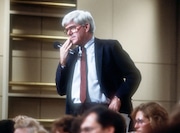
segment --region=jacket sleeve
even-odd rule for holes
[[[56,80],[56,88],[59,95],[65,95],[66,93],[66,87],[67,89],[66,85],[66,81],[65,78],[67,78],[63,76],[66,71],[66,67],[64,68],[62,68],[60,64],[59,64],[57,68],[55,82]]]
[[[141,80],[141,76],[140,72],[136,66],[135,65],[133,61],[127,53],[127,52],[123,50],[123,49],[119,43],[117,40],[113,48],[113,55],[115,60],[116,66],[117,64],[118,69],[122,75],[124,80],[123,81],[118,88],[115,95],[121,99],[121,98],[126,97],[131,97],[136,91],[139,85]]]

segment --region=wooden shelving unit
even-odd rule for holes
[[[8,101],[8,117],[12,118],[19,114],[23,115],[27,115],[35,118],[44,124],[51,123],[55,118],[59,117],[64,114],[65,110],[65,96],[59,96],[56,91],[55,84],[55,73],[58,63],[59,51],[53,48],[53,42],[56,41],[62,42],[66,40],[67,36],[63,32],[63,30],[60,23],[63,16],[68,12],[76,9],[76,0],[49,0],[48,2],[39,0],[10,0],[10,27],[9,40],[10,38],[9,51],[10,54],[9,59],[9,78]]]
[[[29,34],[25,35],[19,34],[10,34],[10,37],[13,38],[29,39],[36,39],[43,40],[41,39],[45,40],[43,39],[50,40],[65,40],[68,38],[64,36],[57,36],[43,35],[35,35]]]

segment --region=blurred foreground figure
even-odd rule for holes
[[[70,115],[64,115],[66,116],[62,116],[61,118],[56,119],[53,123],[51,133],[74,133],[72,132],[71,132],[72,122],[74,121],[75,117]]]
[[[162,132],[167,125],[168,119],[168,114],[166,110],[162,106],[157,103],[153,102],[148,102],[150,103],[143,103],[138,106],[134,109],[132,113],[132,117],[134,121],[134,123],[135,133],[164,133]]]
[[[18,115],[20,116],[16,116],[14,119],[15,123],[14,127],[15,129],[14,133],[48,133],[48,131],[41,125],[40,124],[37,120],[31,117],[26,116],[22,115]]]
[[[0,120],[0,133],[14,133],[14,121],[9,119],[3,119],[5,120]]]
[[[171,113],[170,114],[168,125],[168,131],[167,129],[168,133],[180,133],[180,104],[177,104],[173,109]]]
[[[96,133],[126,133],[126,126],[125,121],[123,117],[120,113],[115,112],[105,107],[101,106],[96,106],[90,109],[82,116],[81,133],[91,133],[89,132]]]

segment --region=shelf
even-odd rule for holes
[[[37,121],[45,123],[51,123],[56,119],[36,119]]]
[[[67,3],[63,3],[51,2],[46,2],[32,1],[27,1],[15,0],[11,0],[11,3],[23,4],[36,5],[49,6],[53,6],[68,7],[76,7],[76,4]]]
[[[8,96],[11,97],[19,97],[17,98],[21,97],[32,98],[53,98],[64,99],[67,97],[65,96],[60,96],[57,94],[58,95],[54,94],[32,94],[18,93],[8,93]]]
[[[64,17],[64,14],[58,14],[52,13],[54,14],[50,13],[42,13],[32,12],[18,11],[11,10],[10,13],[10,14],[15,15],[22,15],[31,16],[44,17],[49,17],[60,18]]]
[[[68,37],[60,36],[56,36],[42,35],[31,35],[19,34],[15,34],[11,33],[10,36],[12,38],[24,38],[29,39],[27,38],[32,39],[44,39],[53,40],[51,39],[55,40],[54,39],[64,40],[68,39]]]
[[[10,81],[9,84],[9,86],[35,86],[48,87],[55,87],[55,83],[50,83],[36,82],[24,82],[14,81]]]
[[[49,44],[56,41],[63,42],[69,38],[63,32],[63,27],[60,26],[60,22],[65,14],[76,9],[77,7],[77,0],[9,0],[10,7],[9,12],[10,22],[9,27],[10,31],[9,36],[9,77],[7,95],[7,117],[11,118],[17,114],[25,114],[32,117],[37,119],[40,122],[46,127],[50,129],[52,122],[57,118],[64,115],[66,106],[66,95],[62,96],[58,95],[56,88],[56,84],[52,80],[54,77],[54,68],[56,68],[58,59],[59,52],[54,50]],[[35,78],[36,74],[30,72],[36,72],[39,78]],[[27,48],[24,44],[28,44]],[[58,110],[58,112],[54,112],[54,110]],[[19,79],[25,79],[23,80],[17,80]],[[38,79],[42,79],[43,83],[42,81]],[[18,73],[22,72],[22,74]]]

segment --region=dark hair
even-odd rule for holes
[[[168,125],[168,131],[167,129],[168,133],[179,133],[180,131],[180,104],[177,104],[173,109],[171,113],[170,114]]]
[[[126,126],[124,118],[122,117],[120,113],[116,113],[116,112],[111,110],[106,107],[98,105],[99,106],[95,106],[90,109],[86,112],[84,114],[82,117],[83,117],[83,122],[87,116],[92,113],[95,113],[97,116],[97,122],[104,128],[111,126],[113,126],[115,129],[114,133],[125,133],[126,131]]]
[[[70,115],[66,115],[62,116],[62,117],[57,119],[53,122],[52,129],[52,133],[56,133],[54,132],[60,128],[63,128],[61,129],[65,132],[71,133],[71,126],[73,119],[74,121],[74,116]]]
[[[0,133],[14,133],[14,121],[12,120],[1,120],[0,123]]]
[[[71,132],[74,133],[80,133],[80,128],[82,120],[81,116],[76,116],[72,122],[71,125]]]

